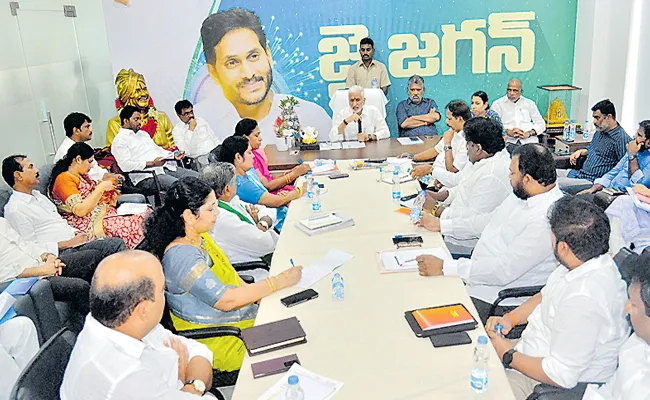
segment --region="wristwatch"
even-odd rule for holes
[[[446,151],[450,151],[452,150],[452,146],[450,146],[444,145],[443,149],[446,153]]]
[[[195,390],[199,391],[202,395],[205,394],[206,390],[206,386],[204,382],[198,379],[194,380],[186,381],[185,385],[191,385],[193,386]]]
[[[502,358],[502,363],[505,369],[506,368],[510,368],[510,364],[511,364],[513,360],[513,355],[518,351],[513,348],[504,353],[504,354]]]
[[[637,158],[637,155],[634,155],[628,154],[628,161],[631,161]]]

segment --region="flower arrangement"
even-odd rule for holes
[[[277,138],[295,136],[299,135],[300,129],[300,125],[297,113],[295,107],[299,106],[299,102],[294,96],[290,96],[285,99],[281,100],[279,106],[280,110],[280,114],[276,119],[274,123],[274,131]]]
[[[313,144],[317,142],[319,133],[317,129],[313,127],[306,127],[302,133],[301,135],[302,143],[307,144]]]

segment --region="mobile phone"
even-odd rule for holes
[[[287,307],[291,307],[303,303],[312,299],[318,298],[318,293],[312,289],[308,289],[301,292],[299,292],[281,299],[281,303]]]
[[[328,176],[330,177],[328,178],[332,179],[336,179],[345,178],[349,177],[349,174],[345,173],[335,173]]]
[[[299,150],[297,149],[292,150],[290,151],[290,155],[297,155],[299,154]]]
[[[367,162],[370,163],[382,163],[386,161],[388,159],[384,158],[380,158],[382,159],[368,159]]]
[[[418,235],[398,235],[392,238],[394,244],[399,247],[417,246],[421,246],[423,242],[423,238]]]
[[[419,142],[420,139],[417,137],[410,137],[410,141],[415,142]]]
[[[616,187],[611,187],[613,188],[606,188],[602,190],[605,193],[612,196],[616,196],[625,194],[626,192],[620,188]]]
[[[473,342],[466,332],[455,332],[457,333],[452,333],[436,335],[433,335],[429,337],[434,347],[443,347],[470,344]]]
[[[418,195],[418,193],[417,193],[415,194],[414,194],[402,197],[399,199],[403,202],[405,202],[417,197]]]

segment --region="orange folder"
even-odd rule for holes
[[[457,305],[453,305],[441,307],[417,310],[412,312],[415,319],[423,331],[459,325],[474,322],[473,318],[466,308],[459,304]]]

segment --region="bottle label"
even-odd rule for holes
[[[474,391],[479,392],[485,391],[487,389],[488,381],[488,375],[487,370],[477,369],[473,369],[471,373],[471,386]]]
[[[401,197],[401,192],[399,191],[393,191],[392,194],[392,198],[395,200],[399,200]]]
[[[315,211],[319,211],[321,210],[321,206],[320,202],[316,202],[312,203],[312,210]]]

